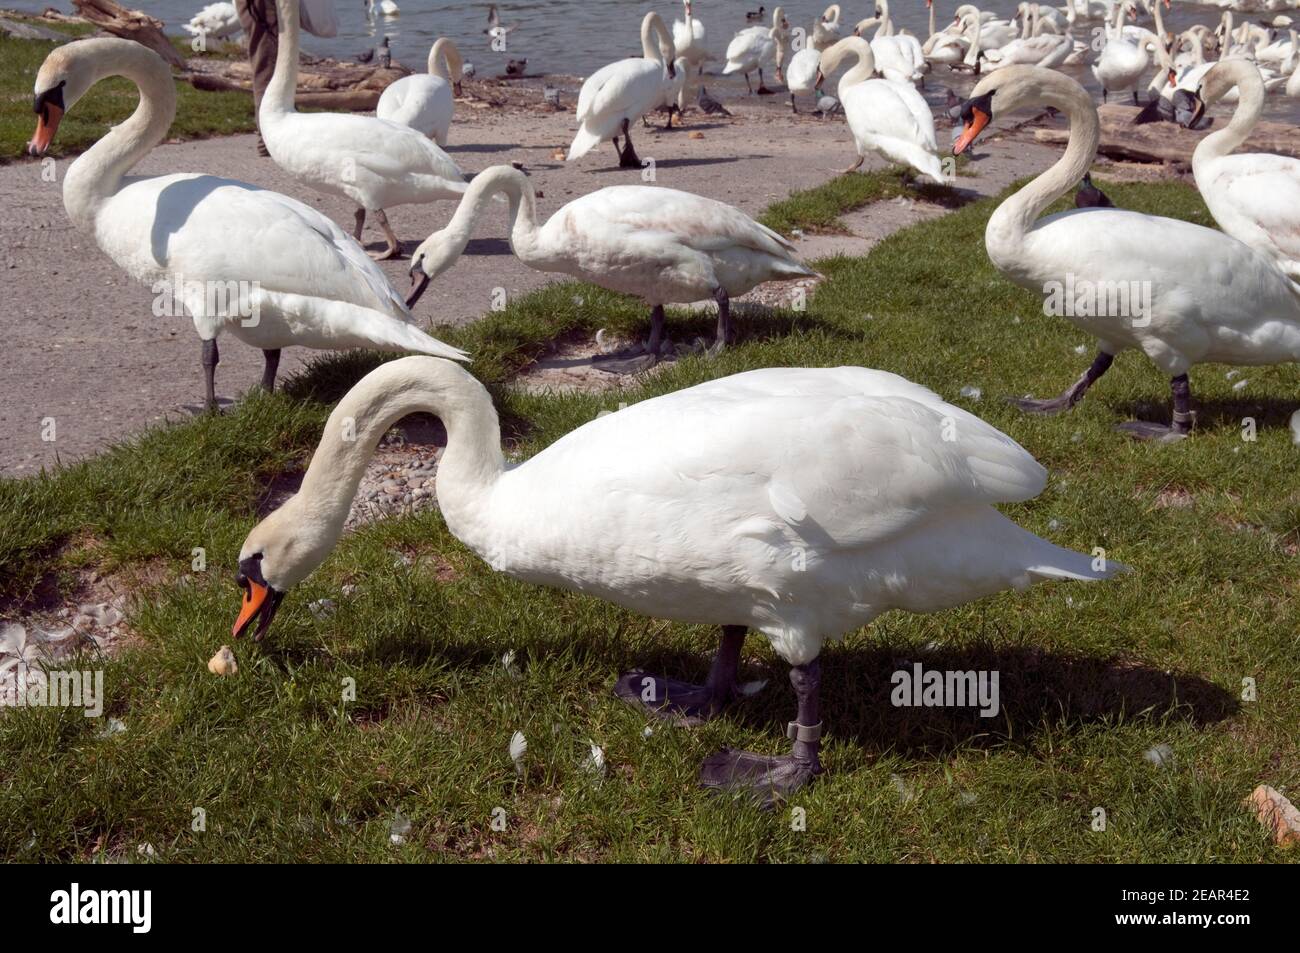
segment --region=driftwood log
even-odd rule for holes
[[[411,71],[396,64],[392,68],[373,67],[330,60],[316,60],[302,63],[297,78],[295,100],[298,106],[328,109],[334,111],[373,111],[384,88]],[[196,57],[188,62],[185,78],[197,89],[208,91],[237,91],[251,94],[251,72],[248,62],[241,60],[217,60]]]
[[[1113,104],[1099,106],[1101,133],[1099,153],[1113,159],[1128,161],[1189,164],[1195,147],[1204,136],[1226,124],[1226,118],[1216,117],[1211,128],[1191,131],[1169,121],[1133,126],[1132,121],[1140,110],[1136,107]],[[1290,124],[1260,121],[1243,147],[1243,151],[1266,152],[1300,158],[1300,128]],[[1064,145],[1069,139],[1068,129],[1035,129],[1035,141]]]
[[[138,11],[125,9],[111,0],[72,0],[73,4],[84,19],[117,36],[136,41],[158,53],[165,61],[174,66],[184,68],[184,60],[176,49],[163,33],[163,22]]]

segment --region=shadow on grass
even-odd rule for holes
[[[1300,392],[1290,399],[1274,397],[1199,400],[1195,395],[1195,383],[1193,379],[1193,408],[1197,417],[1195,431],[1206,432],[1216,430],[1241,431],[1245,418],[1252,418],[1258,430],[1273,428],[1288,429],[1292,413],[1300,406]],[[1172,411],[1172,399],[1167,390],[1160,398],[1154,397],[1138,400],[1119,400],[1109,404],[1115,414],[1125,420],[1134,419],[1169,423]]]

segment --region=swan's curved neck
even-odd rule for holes
[[[824,74],[833,73],[843,59],[851,55],[857,58],[856,64],[842,75],[837,86],[837,91],[841,100],[848,89],[855,85],[871,79],[875,71],[874,55],[871,46],[865,39],[856,36],[840,41],[837,45],[840,49],[833,58],[823,62],[822,70]]]
[[[259,123],[263,115],[275,115],[293,112],[299,59],[299,10],[297,0],[277,0],[277,12],[279,32],[276,63],[272,78],[265,91],[259,111]]]
[[[1004,98],[1001,111],[1012,111],[1017,104],[1051,106],[1065,113],[1070,119],[1069,142],[1064,154],[1056,163],[1002,203],[989,220],[989,233],[1000,232],[1005,238],[1018,243],[1046,207],[1078,183],[1089,169],[1098,148],[1100,132],[1096,109],[1082,87],[1062,74],[1044,70],[1035,70],[1031,75],[1003,85],[994,99]]]
[[[113,128],[72,164],[65,177],[63,191],[65,207],[75,226],[86,227],[92,223],[103,201],[117,192],[126,173],[164,138],[174,118],[176,107],[176,95],[170,68],[154,53],[136,42],[117,39],[90,39],[67,45],[65,50],[88,58],[95,68],[91,84],[112,76],[121,76],[136,84],[140,95],[139,104],[130,117]]]
[[[439,37],[432,46],[427,60],[427,72],[449,82],[460,82],[463,72],[463,60],[458,50],[452,41],[445,37]]]
[[[1227,126],[1208,135],[1197,146],[1193,155],[1193,170],[1199,164],[1229,154],[1244,143],[1260,118],[1264,107],[1265,92],[1259,69],[1249,60],[1239,59],[1229,59],[1211,68],[1216,72],[1226,72],[1239,91],[1239,101],[1232,118]]]
[[[463,252],[469,241],[476,223],[488,207],[493,196],[499,193],[507,197],[509,204],[508,212],[512,251],[527,264],[536,245],[539,226],[535,192],[522,172],[507,166],[497,166],[478,174],[469,185],[452,218],[444,230],[446,237],[457,250],[457,254]]]
[[[929,9],[928,26],[928,33],[930,37],[934,37],[936,30],[936,13],[934,4],[933,1],[927,4]]]
[[[662,20],[657,13],[647,13],[643,19],[641,30],[641,38],[644,57],[663,63],[671,62],[673,56],[665,51],[672,50],[673,44],[672,38]]]
[[[971,30],[971,39],[970,46],[964,61],[969,66],[974,67],[978,62],[981,51],[981,20],[978,12],[971,14],[967,14],[965,18],[969,25],[967,29]]]
[[[490,397],[480,382],[455,363],[436,358],[416,357],[390,362],[368,375],[341,400],[330,416],[296,498],[297,518],[313,521],[335,540],[341,535],[355,492],[382,436],[401,418],[415,412],[431,412],[443,422],[448,434],[447,446],[439,461],[436,482],[439,505],[451,530],[471,525],[504,467],[498,418]]]
[[[892,19],[889,8],[888,0],[877,0],[876,6],[879,11],[880,23],[877,35],[884,36],[889,36],[893,34],[893,26]]]

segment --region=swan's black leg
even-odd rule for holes
[[[760,85],[757,91],[756,91],[758,95],[771,95],[772,91],[766,88],[761,66],[758,70],[760,81]]]
[[[375,215],[383,231],[387,241],[387,246],[382,253],[370,253],[371,257],[377,260],[383,260],[396,259],[401,257],[399,241],[388,221],[384,209],[379,209]]]
[[[740,655],[747,630],[745,626],[722,626],[721,640],[707,679],[703,686],[647,674],[639,669],[622,675],[615,687],[616,694],[624,700],[657,716],[681,725],[692,726],[716,716],[735,695]]]
[[[1132,92],[1133,105],[1137,106],[1140,104],[1137,92],[1135,88]]]
[[[264,371],[261,384],[263,389],[267,392],[273,392],[281,354],[281,349],[264,349]]]
[[[361,241],[366,215],[366,209],[359,206],[355,213],[355,219],[354,238],[359,242]]]
[[[1131,421],[1120,425],[1115,429],[1141,440],[1151,440],[1164,443],[1175,442],[1184,438],[1189,434],[1195,421],[1195,416],[1191,409],[1190,384],[1187,373],[1170,379],[1173,402],[1172,424],[1168,426],[1146,421]]]
[[[640,373],[654,366],[659,361],[659,352],[662,345],[663,327],[665,318],[663,305],[657,305],[652,308],[650,336],[644,347],[639,345],[608,355],[601,355],[593,358],[592,366],[607,373],[629,375]]]
[[[750,78],[749,72],[745,72],[743,75],[745,77],[749,94],[754,94],[754,90],[751,83]]]
[[[619,137],[616,135],[611,138],[612,145],[613,145],[620,160],[622,159],[623,152],[619,142]]]
[[[798,114],[798,111],[794,93],[792,91],[790,94],[790,99],[792,111],[792,114]]]
[[[731,749],[725,749],[709,757],[702,766],[700,777],[702,786],[722,791],[743,792],[755,798],[764,807],[771,807],[808,783],[823,770],[819,757],[821,731],[820,702],[820,660],[815,659],[803,665],[792,666],[790,676],[798,701],[796,721],[787,725],[787,737],[792,740],[791,754],[773,757]]]
[[[641,162],[635,151],[630,137],[629,124],[629,120],[625,118],[623,121],[623,136],[625,143],[625,147],[620,157],[620,167],[627,168],[641,168]]]
[[[215,369],[219,362],[219,354],[217,342],[215,338],[201,341],[201,362],[204,370],[205,386],[205,406],[207,411],[215,411],[219,410],[215,394],[215,383],[214,379]]]
[[[731,329],[729,296],[724,288],[720,287],[713,294],[718,306],[718,321],[715,342],[707,352],[709,356],[716,356],[731,342]]]
[[[1040,400],[1029,398],[1010,398],[1008,400],[1024,412],[1045,415],[1052,415],[1072,409],[1083,397],[1088,389],[1109,369],[1114,359],[1113,355],[1100,350],[1093,362],[1083,375],[1060,396],[1052,399]]]

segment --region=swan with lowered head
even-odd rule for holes
[[[650,340],[643,352],[626,364],[610,363],[604,370],[643,370],[657,361],[661,345],[665,304],[715,299],[719,310],[716,350],[726,346],[730,333],[730,299],[764,282],[805,277],[816,274],[793,258],[793,246],[778,234],[724,203],[678,190],[648,186],[610,186],[580,197],[560,208],[543,225],[538,218],[535,193],[526,175],[510,166],[494,166],[477,175],[449,224],[423,242],[412,256],[411,274],[417,283],[407,303],[413,306],[429,281],[448,269],[462,254],[477,222],[498,192],[509,200],[510,244],[517,257],[532,269],[569,275],[618,292],[634,295],[652,306]]]
[[[784,14],[783,8],[778,6],[773,10],[771,27],[754,26],[740,31],[734,36],[725,53],[726,64],[722,72],[727,75],[737,72],[743,72],[750,94],[769,95],[773,92],[766,88],[763,76],[763,66],[775,60],[777,81],[782,81],[782,63],[785,45],[789,35],[789,23]],[[759,89],[755,91],[750,80],[750,72],[758,71],[760,82]]]
[[[1188,125],[1193,126],[1206,107],[1220,100],[1234,85],[1240,91],[1239,103],[1228,125],[1203,137],[1193,153],[1192,165],[1196,184],[1218,226],[1229,235],[1271,256],[1292,279],[1300,282],[1300,159],[1264,153],[1230,154],[1243,145],[1262,114],[1265,96],[1264,84],[1258,68],[1246,59],[1221,60],[1206,74],[1195,96],[1197,105]]]
[[[463,60],[454,43],[446,37],[440,37],[434,42],[428,57],[428,73],[403,76],[384,89],[376,108],[378,118],[402,124],[416,130],[433,139],[441,146],[446,146],[449,128],[454,114],[454,99],[461,94]]]
[[[409,325],[409,310],[362,248],[326,216],[294,199],[241,182],[195,173],[127,177],[127,173],[165,137],[175,115],[176,95],[170,68],[153,52],[137,42],[114,38],[76,40],[51,51],[38,72],[35,85],[36,130],[28,151],[42,156],[51,144],[63,115],[99,80],[120,76],[137,85],[141,98],[137,109],[73,162],[64,176],[64,205],[75,227],[90,232],[101,249],[134,280],[171,293],[191,316],[201,340],[207,407],[216,409],[214,376],[219,357],[217,338],[223,330],[265,353],[264,388],[273,389],[281,348],[293,345],[321,348],[371,347],[414,351],[460,359],[464,354]]]
[[[834,73],[845,59],[856,56],[857,64],[841,76],[838,85],[838,95],[854,138],[858,156],[857,161],[846,172],[857,170],[869,152],[910,167],[938,182],[946,181],[938,154],[933,117],[923,97],[910,83],[871,78],[874,72],[873,48],[864,38],[853,36],[840,41],[821,55],[817,86],[821,86],[826,75]]]
[[[658,13],[650,12],[644,16],[641,26],[642,57],[625,58],[606,65],[587,78],[581,88],[576,109],[578,128],[565,161],[573,161],[584,156],[603,141],[612,140],[620,159],[620,168],[640,168],[641,164],[630,139],[630,123],[656,108],[663,101],[665,85],[676,78],[675,53],[672,38]],[[625,146],[619,147],[619,135],[624,138]]]
[[[387,240],[387,249],[377,257],[390,258],[400,255],[399,242],[387,219],[385,209],[397,205],[456,199],[465,192],[465,175],[442,149],[424,134],[405,125],[370,116],[326,112],[298,113],[294,105],[299,43],[299,10],[297,0],[277,0],[280,31],[275,69],[259,110],[259,128],[273,161],[301,183],[323,193],[346,197],[357,206],[354,236],[360,240],[367,211],[374,211]]]
[[[1170,378],[1174,406],[1172,426],[1132,421],[1119,428],[1138,438],[1178,439],[1190,432],[1193,423],[1188,372],[1192,365],[1208,362],[1242,365],[1264,365],[1300,360],[1300,285],[1290,281],[1270,256],[1216,230],[1175,219],[1110,208],[1070,210],[1040,219],[1041,212],[1083,178],[1096,154],[1101,129],[1096,108],[1080,84],[1056,71],[1020,66],[1000,70],[981,81],[961,109],[965,128],[953,151],[959,154],[995,116],[1022,108],[1055,107],[1070,118],[1069,146],[1058,162],[1002,203],[989,219],[985,245],[993,266],[1012,282],[1046,297],[1044,311],[1055,311],[1098,339],[1099,353],[1089,370],[1061,396],[1049,401],[1017,400],[1022,411],[1051,414],[1072,408],[1123,349],[1141,350]]]
[[[525,582],[579,592],[654,618],[721,627],[720,644],[706,685],[694,686],[632,670],[617,682],[617,694],[650,713],[690,724],[715,716],[736,696],[741,648],[749,628],[762,633],[788,665],[797,703],[790,753],[777,758],[728,749],[706,759],[700,777],[705,786],[746,792],[764,800],[783,798],[821,773],[820,660],[823,645],[893,609],[927,614],[1046,580],[1100,580],[1127,568],[1053,545],[1005,518],[994,505],[1031,499],[1043,489],[1047,473],[1021,446],[985,422],[897,375],[857,367],[760,369],[712,381],[640,402],[586,423],[519,465],[506,466],[497,415],[487,390],[466,371],[446,360],[407,358],[382,365],[359,382],[334,408],[298,492],[250,531],[239,553],[237,581],[244,594],[233,632],[265,635],[286,592],[324,562],[341,534],[354,494],[378,442],[392,424],[411,412],[430,412],[442,420],[449,436],[437,472],[437,499],[448,530],[495,570]]]

